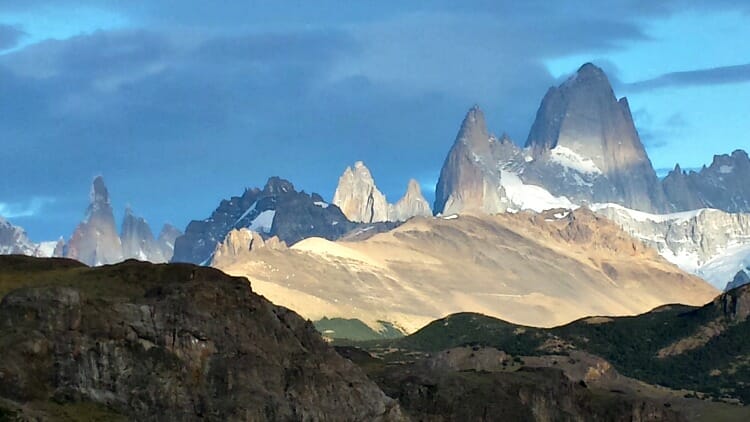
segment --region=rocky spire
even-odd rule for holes
[[[69,242],[65,257],[75,259],[88,265],[99,265],[115,263],[121,261],[123,257],[120,239],[117,233],[114,217],[107,189],[101,176],[97,176],[93,181],[90,196],[90,203],[86,212],[86,217],[75,230]]]
[[[339,207],[346,217],[351,221],[368,223],[388,221],[388,204],[384,195],[379,191],[369,170],[362,161],[357,161],[352,168],[348,166],[340,178],[332,203]]]
[[[444,162],[436,188],[436,193],[434,209],[435,213],[450,214],[468,210],[478,210],[492,213],[504,211],[505,205],[503,200],[504,192],[500,184],[500,177],[492,151],[495,141],[488,131],[483,113],[478,106],[474,106],[468,112],[462,123],[453,146]]]
[[[124,259],[134,259],[158,263],[167,262],[169,257],[165,257],[157,245],[151,229],[147,222],[144,218],[136,216],[129,206],[126,209],[121,228],[121,239]]]
[[[175,240],[183,234],[179,229],[170,224],[165,224],[163,227],[156,240],[156,244],[163,256],[169,261],[173,258],[174,250]]]
[[[543,100],[527,139],[526,144],[535,160],[542,160],[550,157],[550,152],[554,150],[565,159],[588,163],[587,169],[606,177],[608,181],[592,200],[598,202],[617,202],[627,207],[647,211],[664,211],[668,207],[657,177],[634,125],[627,99],[617,100],[607,77],[601,69],[587,62],[572,76],[559,87],[550,88]]]
[[[397,203],[390,206],[390,216],[389,220],[394,221],[404,221],[416,216],[432,216],[432,211],[428,203],[422,194],[419,183],[415,180],[411,179],[408,184],[407,189],[405,194]]]

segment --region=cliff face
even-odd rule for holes
[[[526,173],[526,181],[533,183],[540,183],[555,195],[562,195],[590,202],[614,202],[633,209],[652,212],[666,211],[668,207],[659,181],[635,128],[628,103],[625,98],[617,100],[608,79],[602,70],[590,63],[584,65],[562,85],[550,89],[543,100],[526,142],[535,163],[529,164],[534,170]],[[591,189],[571,190],[575,185],[584,185]]]
[[[732,213],[711,209],[660,215],[641,213],[615,206],[610,205],[597,207],[597,212],[612,220],[634,237],[657,250],[668,260],[679,266],[684,270],[699,275],[720,289],[740,270],[750,266],[750,214]]]
[[[123,257],[122,245],[116,227],[108,191],[101,176],[94,179],[90,196],[90,202],[84,221],[80,223],[74,232],[68,244],[66,257],[71,258],[90,265],[99,265],[110,264],[122,261]]]
[[[353,167],[348,167],[340,178],[332,203],[339,207],[349,220],[355,222],[368,223],[389,221],[388,204],[385,197],[378,189],[369,170],[362,161],[357,161]]]
[[[227,276],[216,270],[188,265],[156,265],[130,261],[111,267],[88,269],[73,265],[69,270],[47,261],[23,264],[38,282],[7,294],[0,303],[0,398],[18,403],[55,401],[60,404],[90,402],[104,405],[134,420],[190,420],[401,420],[398,406],[350,362],[338,356],[320,337],[313,326],[290,310],[275,306],[252,291],[247,280]],[[8,269],[17,262],[0,265]]]
[[[432,211],[429,204],[422,194],[419,184],[416,180],[411,179],[408,184],[406,192],[402,198],[396,203],[389,206],[389,221],[405,221],[412,217],[421,216],[432,216]]]
[[[463,121],[454,143],[443,165],[437,185],[434,208],[435,212],[446,215],[466,211],[480,211],[488,213],[494,213],[506,211],[508,205],[505,199],[505,193],[500,181],[500,173],[497,167],[497,160],[493,151],[493,146],[497,141],[488,131],[483,112],[476,105],[467,114]]]
[[[745,150],[736,150],[730,154],[715,155],[710,166],[703,168],[699,171],[686,173],[680,171],[679,166],[663,180],[664,188],[673,210],[682,211],[700,208],[715,208],[730,212],[750,212],[750,186],[747,182],[750,178],[750,158]]]
[[[339,207],[350,221],[361,223],[394,222],[404,221],[416,216],[426,216],[433,215],[430,207],[421,192],[421,188],[416,180],[410,180],[405,194],[396,204],[390,204],[383,193],[378,189],[370,172],[363,162],[359,161],[352,167],[347,167],[339,180],[333,199],[333,204]]]

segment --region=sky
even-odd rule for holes
[[[467,109],[480,104],[493,134],[506,133],[523,145],[543,94],[588,61],[605,69],[618,96],[627,96],[640,134],[656,169],[701,167],[715,155],[750,146],[750,2],[725,0],[504,1],[500,0],[407,2],[271,1],[228,0],[220,3],[182,0],[2,0],[0,10],[0,215],[25,228],[34,241],[68,238],[86,209],[91,181],[96,175],[104,175],[118,219],[127,205],[148,220],[157,233],[165,221],[183,229],[190,220],[207,218],[222,198],[241,194],[246,187],[262,186],[270,175],[288,178],[297,188],[331,198],[339,176],[348,165],[363,159],[390,202],[401,197],[410,178],[418,179],[428,198]]]

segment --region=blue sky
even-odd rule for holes
[[[430,190],[467,109],[476,103],[483,107],[492,132],[506,132],[519,143],[523,143],[543,94],[588,60],[606,69],[618,96],[628,96],[637,125],[655,168],[696,167],[710,163],[713,155],[750,147],[750,3],[743,1],[671,0],[656,2],[637,0],[547,2],[543,1],[319,2],[225,1],[218,8],[213,1],[7,0],[0,2],[0,137],[3,149],[0,177],[0,214],[26,228],[34,240],[68,237],[86,208],[90,181],[99,173],[105,176],[118,214],[129,204],[152,223],[156,232],[164,221],[184,228],[189,220],[207,217],[222,198],[240,194],[245,187],[262,186],[269,176],[278,175],[290,179],[299,188],[331,197],[341,171],[356,160],[364,160],[389,199],[395,202],[412,176]]]

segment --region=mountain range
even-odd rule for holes
[[[697,277],[686,274],[662,258],[652,249],[635,240],[607,219],[583,208],[575,211],[555,210],[539,214],[529,212],[414,218],[394,229],[362,240],[342,240],[333,242],[322,238],[308,238],[289,247],[275,238],[265,241],[257,234],[245,229],[231,231],[217,251],[211,265],[227,273],[250,278],[256,290],[276,303],[294,309],[306,318],[357,318],[378,332],[393,326],[408,334],[427,323],[448,313],[472,310],[527,325],[553,327],[591,314],[624,315],[638,314],[667,303],[703,304],[719,292]]]
[[[523,147],[505,135],[496,138],[488,129],[483,112],[477,105],[468,111],[442,167],[436,187],[433,210],[423,196],[418,182],[410,180],[403,198],[390,204],[361,160],[344,170],[331,202],[314,193],[297,192],[291,182],[272,176],[263,188],[246,189],[241,195],[222,201],[210,217],[190,222],[182,235],[173,227],[167,225],[155,239],[145,220],[127,211],[118,234],[104,181],[95,178],[86,217],[63,247],[59,241],[35,244],[22,235],[22,229],[2,224],[0,243],[3,252],[33,255],[64,255],[94,266],[134,258],[159,262],[170,261],[209,264],[216,249],[233,229],[249,228],[266,239],[276,236],[289,246],[309,237],[358,239],[392,229],[412,217],[464,213],[493,213],[529,210],[538,212],[556,208],[574,209],[585,205],[613,219],[634,237],[656,247],[662,255],[685,270],[706,278],[719,287],[731,281],[737,272],[750,265],[750,232],[745,223],[729,224],[728,220],[747,221],[742,213],[750,211],[750,194],[746,181],[750,175],[750,159],[744,150],[714,157],[712,164],[697,171],[684,172],[679,165],[662,180],[658,179],[636,129],[627,99],[617,98],[604,71],[588,62],[561,85],[550,88],[543,99]],[[705,209],[720,210],[699,212],[691,227],[698,234],[679,246],[669,234],[683,223],[678,213]],[[658,228],[633,219],[635,214],[659,216]],[[617,205],[631,211],[613,212]],[[716,232],[728,224],[726,234]]]

